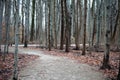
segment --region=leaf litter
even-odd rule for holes
[[[6,57],[4,62],[2,59],[2,54],[0,54],[0,80],[8,80],[12,74],[13,72],[14,56],[14,54],[12,53],[8,53],[10,54],[6,54]],[[18,71],[22,69],[20,68],[25,68],[23,67],[27,66],[27,63],[34,60],[40,56],[33,55],[23,54],[18,54]]]

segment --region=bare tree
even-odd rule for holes
[[[83,46],[82,55],[85,55],[86,54],[85,50],[86,52],[86,28],[87,16],[87,0],[84,0],[84,34],[83,38],[84,36],[83,41]]]
[[[1,13],[0,18],[0,35],[2,35],[2,24],[3,16],[3,12],[4,0],[1,0],[0,3],[0,15]],[[1,50],[2,38],[2,36],[0,36],[0,52]]]
[[[15,25],[15,47],[14,60],[14,67],[13,76],[13,80],[18,80],[18,51],[19,37],[19,27],[18,29],[19,25],[19,10],[20,0],[16,0],[18,1],[14,1],[15,9],[16,10],[15,15],[16,24]]]
[[[106,35],[105,33],[106,40],[105,44],[106,50],[104,55],[103,62],[101,69],[106,69],[106,68],[110,69],[111,68],[109,64],[109,60],[110,48],[110,19],[111,11],[110,6],[111,8],[110,3],[111,5],[110,1],[111,2],[110,0],[106,0],[105,3],[106,4],[105,7],[106,14],[105,15],[107,16],[106,23]]]
[[[64,34],[65,33],[64,29],[65,31],[64,26],[64,11],[63,0],[61,0],[61,36],[60,45],[60,49],[63,50],[64,38]]]
[[[30,41],[33,41],[34,37],[34,25],[35,13],[35,0],[32,0],[32,15],[31,26],[31,30],[30,37]]]
[[[10,16],[11,10],[10,12],[11,8],[11,0],[7,0],[6,2],[5,0],[5,19],[6,33],[5,40],[4,53],[4,61],[5,59],[5,54],[8,53],[8,47],[9,41],[9,37],[10,23]]]
[[[28,37],[29,29],[28,31],[29,25],[29,14],[30,6],[29,8],[30,4],[30,0],[26,0],[25,4],[26,2],[25,15],[25,36],[24,47],[27,47],[28,43]]]

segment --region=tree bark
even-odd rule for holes
[[[15,28],[16,26],[15,31],[15,47],[14,60],[14,67],[13,76],[13,80],[18,80],[18,51],[19,37],[19,28],[18,30],[19,24],[19,8],[20,0],[16,0],[18,1],[14,2],[16,7],[14,8],[16,9],[15,18],[16,21]]]
[[[119,20],[118,19],[119,22],[119,26],[118,24],[119,28],[120,31],[120,0],[118,0],[118,12],[119,18],[118,16]],[[120,54],[119,56],[119,70],[117,78],[117,80],[120,80]],[[119,36],[118,46],[120,47],[120,38]],[[120,37],[120,33],[119,31],[119,35]]]
[[[57,23],[56,18],[56,0],[54,0],[54,9],[53,7],[54,13],[53,23],[54,29],[54,46],[57,50],[57,36],[56,25],[56,21]]]
[[[107,69],[105,68],[111,69],[110,64],[109,66],[109,61],[110,47],[110,18],[111,12],[110,8],[111,8],[110,4],[110,0],[106,0],[106,4],[107,4],[105,8],[106,10],[105,9],[107,18],[106,20],[107,24],[106,25],[106,33],[105,38],[106,36],[106,41],[105,45],[106,49],[103,60],[103,65],[102,63],[101,69]]]
[[[84,15],[84,34],[83,38],[84,36],[83,40],[83,44],[82,55],[85,55],[86,54],[85,50],[86,52],[86,28],[87,16],[87,0],[84,0],[84,9],[85,7]]]
[[[60,45],[60,49],[63,50],[64,38],[64,9],[63,4],[63,0],[61,0],[61,36]]]
[[[0,35],[2,35],[2,26],[3,14],[3,10],[4,2],[1,0],[0,1],[0,15],[1,13],[0,18]],[[0,36],[0,52],[1,50],[2,38],[2,36]]]
[[[74,12],[76,11],[76,17],[75,16],[76,20],[75,31],[75,40],[76,50],[79,50],[80,48],[79,41],[80,33],[79,29],[80,31],[79,27],[81,27],[77,24],[79,23],[78,20],[79,17],[78,14],[79,7],[78,6],[80,4],[78,0],[76,4],[77,5],[76,8],[76,10],[75,9],[74,7],[74,11],[75,10]],[[81,15],[81,12],[80,13]]]
[[[49,49],[50,52],[51,50],[51,30],[50,32],[51,27],[50,20],[51,22],[50,18],[51,14],[51,4],[50,6],[51,1],[49,1],[48,4],[49,11],[48,16],[48,37],[49,45],[48,43]]]
[[[26,0],[26,5],[25,18],[25,36],[24,47],[27,48],[28,44],[28,39],[29,29],[28,31],[29,25],[29,11],[30,1],[28,0]]]
[[[8,53],[8,47],[9,41],[9,37],[10,23],[10,16],[11,4],[11,0],[7,0],[6,2],[5,0],[5,22],[6,32],[5,41],[4,52],[4,56],[3,60],[5,61],[5,54]]]
[[[31,26],[31,30],[30,37],[30,41],[33,41],[34,37],[34,22],[35,10],[35,1],[37,0],[32,0],[32,19],[31,23],[32,21]]]
[[[67,5],[68,4],[66,0],[64,0],[63,4],[64,6],[64,13],[65,17],[64,15],[65,23],[65,33],[66,45],[65,52],[69,52],[71,50],[69,49],[70,43],[70,25],[71,27],[70,22],[70,16]]]

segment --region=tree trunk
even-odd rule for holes
[[[21,43],[24,43],[24,6],[25,2],[26,1],[22,0],[22,10],[21,8],[22,16],[22,38]]]
[[[54,28],[53,26],[54,30],[54,46],[57,50],[57,36],[56,25],[56,21],[57,23],[56,18],[56,0],[54,0],[54,6],[53,11],[54,9],[53,13],[54,12],[53,24]]]
[[[50,6],[51,1],[49,1],[48,4],[49,9],[48,18],[48,37],[49,45],[48,43],[49,47],[49,51],[51,51],[51,30],[50,32],[51,26],[50,22],[51,10],[51,4]]]
[[[46,38],[45,36],[46,41],[45,42],[46,48],[48,48],[48,18],[47,20],[48,16],[48,4],[47,3],[49,2],[45,1],[45,34]]]
[[[35,10],[35,1],[37,0],[32,0],[32,19],[31,23],[32,21],[31,26],[31,30],[30,37],[30,41],[33,41],[34,37],[34,22]]]
[[[9,41],[9,37],[10,23],[10,16],[11,4],[11,0],[7,0],[6,2],[5,0],[5,22],[6,32],[5,41],[4,52],[4,56],[3,60],[5,60],[5,54],[8,53],[8,47]]]
[[[94,44],[94,40],[96,32],[96,20],[95,7],[95,0],[93,0],[92,4],[91,13],[93,21],[92,36],[90,37],[92,37],[91,42],[92,47]]]
[[[86,52],[86,28],[87,16],[87,0],[84,0],[84,9],[85,7],[84,15],[84,34],[83,38],[84,36],[83,41],[83,46],[82,55],[85,55],[86,54],[85,50]]]
[[[3,14],[3,10],[4,2],[1,0],[0,1],[0,15],[1,13],[0,18],[0,35],[2,35],[2,26]],[[2,38],[2,36],[0,36],[0,52],[1,50]]]
[[[61,0],[61,36],[60,45],[60,49],[63,50],[64,40],[64,11],[63,0]]]
[[[26,3],[25,18],[25,38],[24,47],[26,48],[28,45],[28,36],[29,30],[28,32],[29,24],[29,11],[30,1],[28,0],[26,0],[25,4]]]
[[[118,12],[119,18],[118,16],[119,20],[118,19],[119,22],[119,26],[118,24],[119,28],[120,31],[120,0],[118,0]],[[117,78],[117,80],[120,80],[120,54],[119,56],[119,70]],[[119,36],[118,45],[120,48],[120,33],[119,31]]]
[[[105,45],[106,49],[103,60],[103,63],[101,69],[106,69],[106,68],[110,69],[111,68],[109,64],[109,60],[110,48],[110,19],[109,21],[110,17],[111,13],[110,15],[111,11],[110,8],[111,8],[110,4],[110,0],[106,0],[106,2],[107,6],[105,7],[106,11],[105,9],[107,18],[106,20],[107,24],[106,25],[106,36],[105,34],[106,38],[106,42]]]
[[[13,76],[13,80],[18,80],[18,51],[19,37],[19,29],[18,31],[19,23],[19,8],[20,0],[16,0],[18,1],[14,2],[16,7],[15,6],[16,11],[15,16],[16,23],[15,28],[16,26],[15,31],[15,47],[14,60],[14,67]]]
[[[75,15],[76,21],[76,25],[74,26],[75,28],[75,42],[76,48],[74,49],[79,50],[80,49],[79,40],[80,34],[79,27],[78,22],[79,24],[78,20],[79,16],[78,15],[78,11],[79,7],[78,9],[79,2],[76,3],[77,7],[76,5],[76,10],[75,10],[75,6],[74,9],[75,11],[74,12],[76,11],[76,16]]]
[[[67,5],[68,4],[66,0],[64,0],[63,3],[64,7],[64,11],[65,17],[64,16],[65,20],[65,33],[66,45],[65,52],[69,52],[70,50],[69,51],[70,41],[70,16]]]

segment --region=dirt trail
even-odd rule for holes
[[[25,54],[30,54],[39,55],[40,57],[34,61],[30,62],[27,67],[23,68],[19,73],[19,79],[22,80],[105,80],[105,79],[102,74],[103,73],[100,73],[94,70],[96,69],[88,65],[84,64],[77,63],[76,61],[69,59],[65,57],[60,57],[48,55],[43,54],[43,52],[38,50],[21,49],[19,49],[19,52]],[[10,48],[10,51],[12,52],[15,50],[12,48]]]

